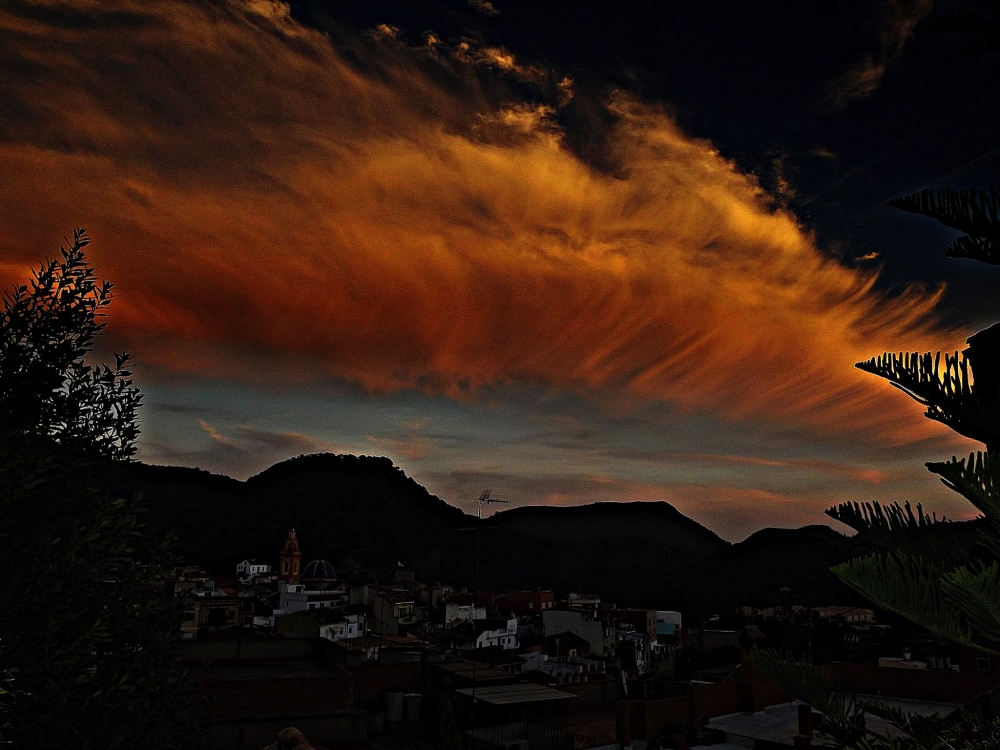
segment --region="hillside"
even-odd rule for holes
[[[321,557],[359,578],[390,579],[400,561],[423,579],[474,587],[477,519],[435,497],[386,458],[323,454],[287,459],[244,482],[194,469],[130,464],[121,481],[123,493],[143,492],[150,527],[160,532],[175,531],[183,558],[217,572],[230,571],[246,556],[275,560],[289,528],[298,529],[305,561]],[[827,570],[851,551],[853,542],[826,527],[763,530],[733,546],[666,503],[654,503],[605,503],[564,507],[525,506],[501,512],[482,522],[479,581],[484,590],[536,587],[553,588],[560,596],[571,590],[596,592],[622,606],[637,605],[679,609],[705,614],[747,604],[765,605],[780,602],[784,585],[817,603],[837,604],[855,599]]]
[[[550,540],[566,542],[579,541],[611,545],[627,551],[640,540],[649,544],[668,546],[673,554],[686,556],[692,561],[699,560],[726,548],[730,545],[713,532],[682,514],[667,502],[617,503],[598,502],[590,505],[558,507],[548,506],[524,506],[497,513],[490,519],[491,523]]]

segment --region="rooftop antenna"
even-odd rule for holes
[[[485,489],[480,495],[477,502],[478,522],[476,529],[477,548],[476,563],[476,592],[472,606],[474,643],[473,654],[476,649],[478,638],[475,627],[475,616],[477,604],[481,597],[480,584],[480,561],[481,543],[480,536],[483,506],[491,504],[509,504],[510,501],[492,497],[492,489]],[[473,656],[472,684],[472,709],[473,713],[472,728],[474,732],[476,728],[476,716],[477,710],[475,694],[476,690],[476,677],[477,659]]]

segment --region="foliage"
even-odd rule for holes
[[[946,486],[964,496],[985,516],[986,525],[976,550],[948,543],[947,535],[938,533],[946,522],[905,504],[847,503],[828,510],[827,514],[853,528],[876,547],[876,551],[833,567],[834,574],[868,600],[956,643],[1000,656],[1000,442],[1000,323],[971,336],[963,353],[886,353],[855,365],[888,381],[924,406],[926,417],[942,423],[963,436],[985,443],[986,451],[970,455],[967,459],[928,463],[926,468],[940,476]],[[991,186],[988,190],[925,189],[890,201],[891,206],[936,220],[963,234],[946,249],[946,256],[1000,265],[1000,189]],[[866,736],[854,746],[865,748],[965,748],[989,746],[970,739],[970,717],[962,718],[962,729],[953,731],[938,719],[923,720],[877,703],[862,706],[867,712],[885,719],[907,734],[904,741]],[[973,55],[1000,48],[999,22],[967,13],[940,16],[930,24],[932,31],[975,34],[965,53]],[[799,673],[799,685],[783,674],[791,692],[804,697],[814,685]],[[783,673],[765,661],[761,668],[772,677]]]
[[[753,666],[765,673],[776,684],[824,715],[823,731],[841,746],[857,750],[945,750],[948,732],[956,733],[935,714],[926,717],[906,713],[881,701],[862,700],[847,691],[837,675],[830,670],[815,666],[807,660],[796,660],[791,654],[769,649],[758,649],[750,652],[749,657]],[[865,727],[865,714],[881,718],[906,735],[898,738],[888,734],[880,735]]]
[[[134,453],[141,396],[131,379],[127,355],[116,355],[114,367],[88,365],[85,360],[105,326],[104,318],[111,301],[111,284],[98,281],[83,254],[88,241],[81,229],[59,258],[40,266],[29,283],[6,293],[0,323],[0,566],[5,571],[0,588],[0,661],[4,691],[0,698],[0,740],[14,747],[159,748],[190,746],[193,711],[185,676],[171,664],[184,602],[160,594],[163,566],[171,561],[164,546],[149,539],[140,522],[137,501],[115,497],[111,490],[118,467]]]
[[[1000,716],[987,720],[975,712],[963,711],[957,721],[943,730],[942,737],[945,749],[953,750],[1000,750]]]

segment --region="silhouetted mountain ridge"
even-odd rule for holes
[[[667,502],[599,502],[591,504],[574,506],[522,506],[496,513],[488,522],[551,540],[568,541],[592,541],[625,538],[670,546],[689,555],[693,561],[720,551],[729,545],[715,533],[683,514]]]
[[[317,454],[282,461],[243,482],[194,468],[128,464],[120,481],[123,493],[143,492],[149,526],[156,530],[176,532],[184,558],[216,572],[231,572],[238,561],[251,556],[275,562],[289,527],[298,529],[305,561],[323,557],[340,567],[348,559],[355,575],[390,581],[401,562],[421,579],[472,587],[476,579],[476,518],[442,501],[384,457]],[[610,503],[578,506],[523,506],[498,513],[482,522],[479,579],[484,590],[544,587],[563,595],[570,590],[595,592],[619,605],[682,609],[696,615],[731,609],[744,604],[764,606],[782,601],[782,587],[791,588],[799,604],[857,604],[858,598],[829,573],[829,567],[853,553],[854,541],[825,526],[761,530],[739,544],[730,544],[665,502]]]

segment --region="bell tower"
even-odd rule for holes
[[[291,583],[296,583],[299,579],[301,568],[301,554],[297,538],[296,532],[293,528],[289,532],[281,553],[278,570],[278,580],[282,582]]]

